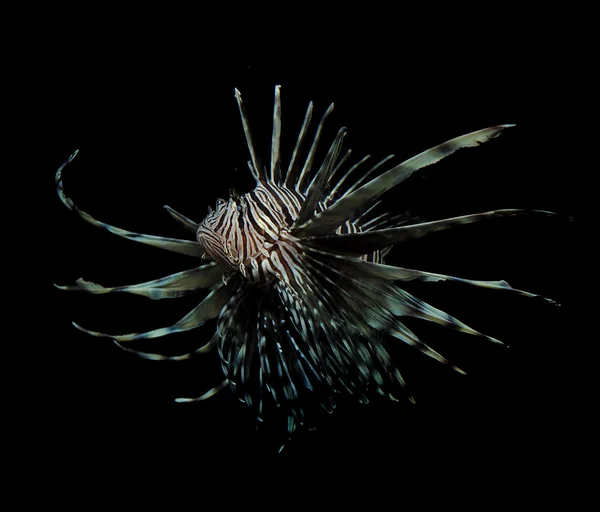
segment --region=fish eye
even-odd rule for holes
[[[237,206],[237,210],[239,213],[242,209],[242,206],[240,205]]]

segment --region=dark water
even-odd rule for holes
[[[347,145],[358,159],[368,153],[378,158],[394,152],[399,161],[452,137],[498,123],[517,123],[499,138],[479,148],[468,149],[418,173],[385,198],[393,211],[409,211],[427,220],[503,208],[528,208],[555,211],[566,217],[576,215],[574,188],[552,157],[531,110],[531,92],[510,51],[494,50],[475,66],[465,61],[433,67],[415,57],[399,63],[389,57],[348,60],[333,64],[325,57],[274,66],[262,58],[195,60],[188,54],[165,54],[150,51],[132,55],[98,49],[76,63],[48,99],[48,153],[44,155],[46,167],[35,177],[47,183],[53,245],[46,250],[54,268],[50,280],[65,285],[80,277],[106,285],[132,284],[189,268],[195,261],[115,237],[88,225],[64,208],[53,191],[53,171],[77,148],[81,153],[65,174],[65,189],[78,205],[98,219],[137,232],[185,238],[188,234],[161,209],[165,203],[196,221],[233,185],[241,194],[253,185],[246,163],[248,157],[232,88],[241,90],[257,144],[268,155],[274,84],[282,84],[284,158],[288,159],[309,100],[315,101],[315,118],[335,101],[324,140],[331,140],[340,125],[348,126]],[[557,219],[507,219],[442,234],[394,249],[388,261],[399,265],[475,279],[506,279],[511,285],[563,302],[563,308],[508,294],[434,283],[410,286],[409,291],[482,331],[506,342],[510,349],[417,322],[406,322],[422,337],[467,372],[466,378],[401,347],[391,349],[417,403],[373,400],[369,406],[345,403],[317,431],[298,435],[283,458],[290,461],[357,459],[379,462],[402,455],[424,425],[437,428],[440,444],[454,446],[447,429],[468,419],[504,426],[511,433],[573,413],[568,390],[560,375],[568,361],[574,318],[574,289],[569,271],[576,263],[572,224]],[[271,431],[256,434],[247,408],[225,393],[200,404],[176,405],[174,397],[200,395],[221,380],[216,353],[184,363],[149,362],[124,353],[106,339],[91,338],[71,327],[70,321],[108,333],[140,332],[174,323],[195,305],[194,298],[152,302],[139,297],[72,294],[50,289],[52,320],[45,385],[53,391],[49,415],[60,427],[62,443],[76,453],[76,436],[87,450],[98,438],[97,428],[120,439],[124,446],[150,436],[160,454],[174,447],[209,460],[272,456]],[[213,326],[138,345],[140,349],[184,352],[211,338]],[[51,66],[57,78],[66,64],[57,55]],[[169,433],[162,439],[160,424]]]

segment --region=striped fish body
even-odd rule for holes
[[[270,283],[280,271],[272,265],[276,261],[286,261],[289,256],[289,251],[297,242],[289,233],[289,228],[298,214],[303,200],[302,196],[284,187],[270,184],[260,184],[251,192],[240,196],[233,192],[228,201],[221,199],[217,200],[216,208],[202,221],[197,231],[197,240],[208,256],[222,266],[228,276],[238,271],[243,278],[254,283]],[[274,251],[277,255],[271,260],[271,255]]]
[[[200,224],[196,234],[199,245],[205,250],[206,255],[223,267],[227,276],[237,272],[249,282],[267,284],[275,279],[282,280],[284,276],[292,276],[297,263],[297,257],[302,251],[302,245],[299,239],[290,234],[290,230],[300,211],[306,197],[282,185],[266,183],[258,185],[252,192],[240,196],[233,191],[229,200],[218,199],[215,207]],[[336,234],[361,232],[361,228],[357,220],[350,220],[337,228]],[[375,251],[369,255],[363,255],[362,259],[381,262],[380,251]],[[324,205],[320,204],[315,214],[324,210]]]

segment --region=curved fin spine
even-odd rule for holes
[[[170,251],[201,258],[203,251],[197,242],[137,233],[125,230],[105,223],[97,220],[87,213],[79,209],[72,200],[65,194],[62,179],[62,172],[65,166],[73,160],[79,151],[77,149],[58,169],[55,176],[55,181],[58,195],[63,204],[70,210],[75,212],[88,223],[124,238],[149,245]]]
[[[73,325],[78,329],[93,336],[113,339],[120,342],[155,338],[160,337],[174,333],[191,330],[204,325],[207,321],[215,318],[220,314],[221,310],[231,295],[231,291],[225,286],[219,283],[203,301],[185,316],[173,325],[169,327],[161,328],[142,333],[135,333],[120,335],[113,335],[86,329],[73,322]]]
[[[340,199],[331,206],[302,225],[298,225],[295,231],[295,236],[316,236],[331,233],[341,224],[356,216],[370,205],[382,194],[400,183],[409,177],[416,171],[437,162],[461,148],[477,146],[496,137],[506,128],[514,126],[509,124],[490,127],[457,137],[425,151],[405,161],[370,181],[358,189]]]
[[[196,292],[200,289],[212,287],[220,281],[223,273],[222,269],[215,262],[189,270],[184,271],[161,278],[134,285],[111,287],[107,287],[79,278],[74,286],[65,286],[55,285],[58,289],[70,291],[84,291],[94,294],[102,294],[118,292],[130,293],[147,297],[154,300],[179,297]]]

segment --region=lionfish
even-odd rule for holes
[[[165,205],[171,216],[196,235],[194,241],[139,234],[98,221],[77,207],[63,192],[62,169],[77,156],[77,150],[60,167],[55,176],[58,194],[64,205],[91,224],[127,239],[202,259],[203,265],[162,278],[129,286],[105,287],[79,278],[74,286],[57,286],[63,290],[81,290],[95,294],[126,292],[156,300],[179,297],[202,290],[210,290],[200,304],[173,325],[142,333],[111,335],[74,326],[90,335],[111,338],[120,348],[147,359],[181,361],[217,348],[225,380],[197,398],[177,398],[177,402],[203,401],[228,386],[262,421],[267,409],[283,411],[289,437],[300,424],[310,423],[310,412],[321,408],[332,412],[338,395],[353,395],[363,402],[371,390],[395,400],[394,393],[406,384],[385,347],[391,336],[461,373],[465,373],[420,339],[400,320],[404,317],[420,318],[499,344],[503,343],[478,331],[402,289],[402,283],[415,280],[430,282],[447,281],[489,289],[506,290],[528,297],[540,296],[510,287],[506,281],[478,281],[384,264],[385,257],[395,245],[443,230],[488,219],[534,213],[552,216],[552,212],[503,209],[427,222],[405,215],[375,214],[381,195],[417,172],[462,148],[474,147],[498,136],[509,124],[494,126],[454,138],[373,176],[393,155],[367,167],[368,155],[342,171],[352,151],[341,152],[347,129],[341,127],[319,166],[314,162],[325,121],[334,108],[332,103],[320,119],[305,159],[300,157],[314,108],[310,102],[286,169],[280,156],[281,120],[280,86],[275,87],[270,166],[262,163],[252,139],[249,123],[239,90],[234,90],[251,159],[247,163],[256,183],[254,190],[242,195],[230,188],[230,199],[220,199],[199,224]],[[192,352],[173,357],[126,348],[129,341],[148,339],[197,328],[216,318],[216,331],[209,341]]]

